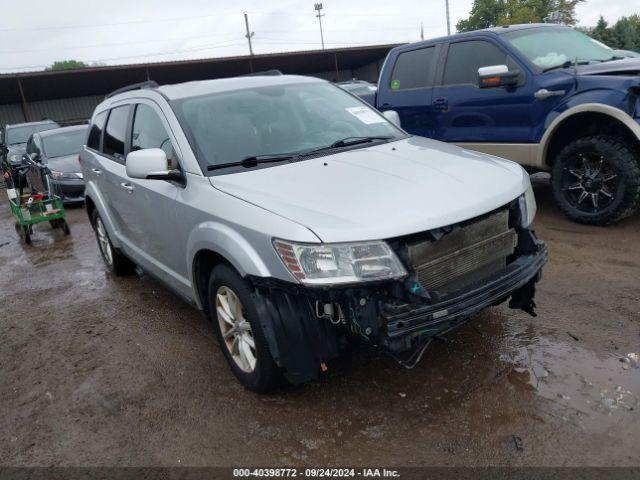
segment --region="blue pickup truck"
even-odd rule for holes
[[[360,96],[382,111],[396,111],[403,129],[413,134],[453,143],[463,147],[514,160],[531,171],[551,171],[553,195],[563,212],[577,222],[602,225],[620,220],[636,211],[640,196],[640,59],[622,58],[606,46],[571,28],[547,24],[528,24],[474,31],[397,47],[390,51],[381,72],[377,92]]]

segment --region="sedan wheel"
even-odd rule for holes
[[[240,300],[235,292],[226,286],[220,286],[217,291],[215,301],[217,318],[223,340],[232,358],[236,364],[243,372],[250,373],[255,369],[257,360],[255,342],[251,325],[245,317],[245,310]]]

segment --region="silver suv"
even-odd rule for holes
[[[131,271],[134,264],[158,279],[210,317],[231,370],[246,387],[263,393],[285,380],[297,384],[318,377],[349,339],[357,337],[380,347],[408,368],[416,364],[431,341],[468,321],[475,312],[510,299],[509,306],[533,313],[535,284],[548,253],[529,228],[537,209],[527,173],[515,163],[404,133],[392,112],[384,116],[345,90],[319,79],[280,75],[258,75],[171,85],[138,84],[113,93],[96,108],[81,160],[86,186],[86,205],[106,265],[117,276]]]

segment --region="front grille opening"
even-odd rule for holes
[[[507,268],[507,258],[513,255],[517,244],[517,232],[509,226],[509,210],[505,208],[474,221],[468,222],[453,229],[435,241],[421,240],[408,243],[407,248],[408,261],[422,287],[428,291],[437,291],[445,294],[456,291],[502,272]]]

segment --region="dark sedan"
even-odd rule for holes
[[[79,162],[78,156],[79,152],[86,140],[88,125],[80,125],[61,128],[42,132],[34,133],[29,139],[26,150],[28,155],[35,161],[39,161],[47,165],[51,171],[53,182],[52,186],[54,193],[60,196],[65,203],[84,203],[84,181]]]

